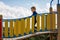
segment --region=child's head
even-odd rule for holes
[[[33,7],[31,7],[31,11],[33,12],[37,10],[36,9],[33,5]]]

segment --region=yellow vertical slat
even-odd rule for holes
[[[50,23],[51,21],[50,25],[51,23],[50,30],[53,30],[53,18],[51,13],[50,15]]]
[[[32,33],[34,33],[34,25],[35,21],[34,16],[32,16]]]
[[[8,22],[9,21],[5,20],[5,37],[8,37]]]
[[[18,20],[14,21],[14,34],[15,36],[19,36],[18,29],[18,24],[19,20],[17,19]]]
[[[30,18],[27,18],[27,22],[26,33],[29,34],[30,30]]]
[[[50,24],[50,14],[48,14],[47,17],[47,30],[50,30],[51,25]]]
[[[27,19],[25,19],[25,33],[27,33]]]
[[[22,21],[18,20],[18,34],[21,34],[21,22]]]
[[[40,31],[40,15],[37,15],[37,31]]]
[[[56,24],[55,26],[56,20],[56,18],[54,12],[52,15],[52,20],[53,26],[52,24],[53,30],[56,29]]]
[[[16,21],[14,21],[14,35],[16,35],[16,25],[15,27]]]
[[[13,20],[10,20],[10,37],[13,37]]]
[[[25,20],[23,19],[21,19],[21,35],[24,35],[25,29]]]
[[[20,36],[19,35],[18,31],[19,33],[18,29],[18,25],[19,21],[17,18],[16,23],[16,36]]]
[[[16,26],[16,21],[14,21],[14,34],[16,37],[16,29],[17,31]]]
[[[44,14],[42,14],[41,19],[41,29],[44,30],[45,30],[44,23]]]

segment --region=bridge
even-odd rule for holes
[[[44,34],[50,34],[50,40],[53,40],[53,38],[52,34],[54,33],[58,33],[57,40],[59,40],[60,38],[60,4],[58,2],[57,7],[57,12],[53,12],[53,10],[52,5],[49,10],[51,12],[49,13],[45,13],[34,15],[28,17],[15,19],[3,19],[3,15],[0,15],[0,40],[3,40],[1,39],[6,40],[19,40],[17,39],[21,40],[29,38],[37,35]],[[36,17],[37,21],[37,24],[36,29],[34,23],[35,23],[34,16],[38,16]],[[57,24],[56,22],[57,20]],[[4,25],[4,26],[3,27],[3,25]]]

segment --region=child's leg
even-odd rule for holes
[[[37,21],[36,20],[36,16],[35,19],[34,27],[35,33],[37,31],[37,27],[35,25]]]

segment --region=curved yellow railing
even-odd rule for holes
[[[47,15],[43,14],[39,15],[40,14],[34,15],[30,17],[20,19],[12,20],[14,19],[6,20],[2,21],[6,23],[2,25],[6,25],[5,26],[3,30],[3,35],[4,33],[3,37],[17,37],[21,36],[32,33],[35,33],[35,24],[34,26],[35,22],[35,17],[36,15],[36,19],[37,23],[36,22],[37,26],[36,24],[37,29],[36,27],[36,32],[40,32],[40,30],[44,31],[48,30],[48,31],[57,29],[56,28],[56,24],[55,26],[56,22],[56,14],[52,13],[53,14],[45,14]],[[51,23],[52,20],[52,25]],[[31,24],[32,22],[32,26]],[[52,18],[51,19],[51,17],[52,17]],[[9,23],[9,24],[8,25],[8,23]],[[9,26],[9,27],[8,28],[8,26]]]

